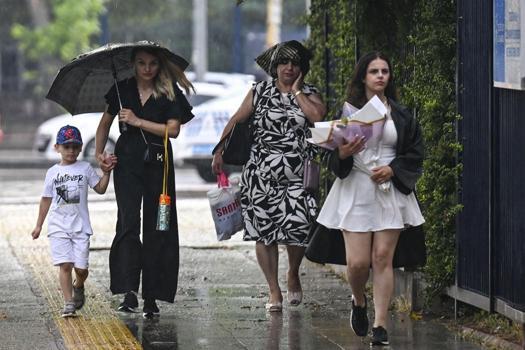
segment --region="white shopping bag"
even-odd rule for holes
[[[207,196],[209,201],[218,240],[221,241],[230,239],[233,234],[244,229],[244,225],[242,217],[240,198],[240,188],[237,186],[230,186],[225,174],[222,173],[218,175],[218,187],[207,192]]]

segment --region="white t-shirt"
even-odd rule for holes
[[[84,232],[91,236],[92,232],[89,216],[87,201],[88,186],[92,188],[98,184],[100,177],[88,162],[82,161],[77,161],[70,165],[62,165],[56,164],[47,171],[44,186],[43,197],[53,197],[48,216],[48,236],[62,236],[66,233],[79,232]]]

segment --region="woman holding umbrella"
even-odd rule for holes
[[[138,306],[137,294],[142,273],[143,315],[148,318],[160,313],[155,300],[174,302],[177,287],[179,259],[178,233],[175,203],[171,203],[169,231],[157,231],[156,222],[159,195],[162,191],[163,181],[163,139],[166,129],[169,137],[178,137],[180,126],[193,118],[192,109],[176,82],[188,93],[193,87],[184,74],[182,69],[160,49],[148,47],[139,47],[132,50],[131,59],[134,69],[134,76],[118,82],[118,90],[114,85],[105,96],[107,106],[97,130],[96,139],[96,157],[99,162],[118,162],[114,172],[114,186],[118,209],[116,232],[110,252],[110,289],[115,294],[125,293],[124,299],[117,310],[133,313]],[[112,121],[118,113],[120,123],[125,123],[126,127],[117,141],[114,156],[107,156],[103,153]],[[168,173],[168,195],[175,199],[174,172],[171,166]],[[173,164],[171,148],[168,144],[168,164]],[[142,231],[143,237],[140,241],[141,205],[143,209]]]

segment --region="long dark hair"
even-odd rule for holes
[[[394,82],[394,76],[391,63],[388,57],[379,51],[373,51],[362,56],[358,61],[354,70],[352,78],[348,84],[346,92],[347,96],[345,100],[356,107],[361,108],[367,101],[367,97],[365,91],[364,81],[366,77],[368,67],[371,62],[376,59],[384,60],[387,64],[390,72],[389,80],[385,89],[385,96],[396,101],[397,99],[397,93]]]

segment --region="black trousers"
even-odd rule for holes
[[[168,159],[169,163],[168,192],[171,198],[170,226],[168,231],[156,231],[156,223],[159,197],[162,191],[163,171],[162,163],[150,163],[144,164],[142,147],[137,147],[137,144],[125,145],[119,142],[116,148],[118,164],[114,172],[114,185],[118,211],[115,236],[111,248],[109,260],[111,281],[110,286],[112,293],[116,294],[139,290],[140,278],[142,273],[142,298],[174,302],[178,280],[179,258],[179,248],[177,218],[175,200],[175,188],[173,164],[170,145]],[[141,231],[141,204],[143,213],[142,224],[142,242],[140,237]]]

